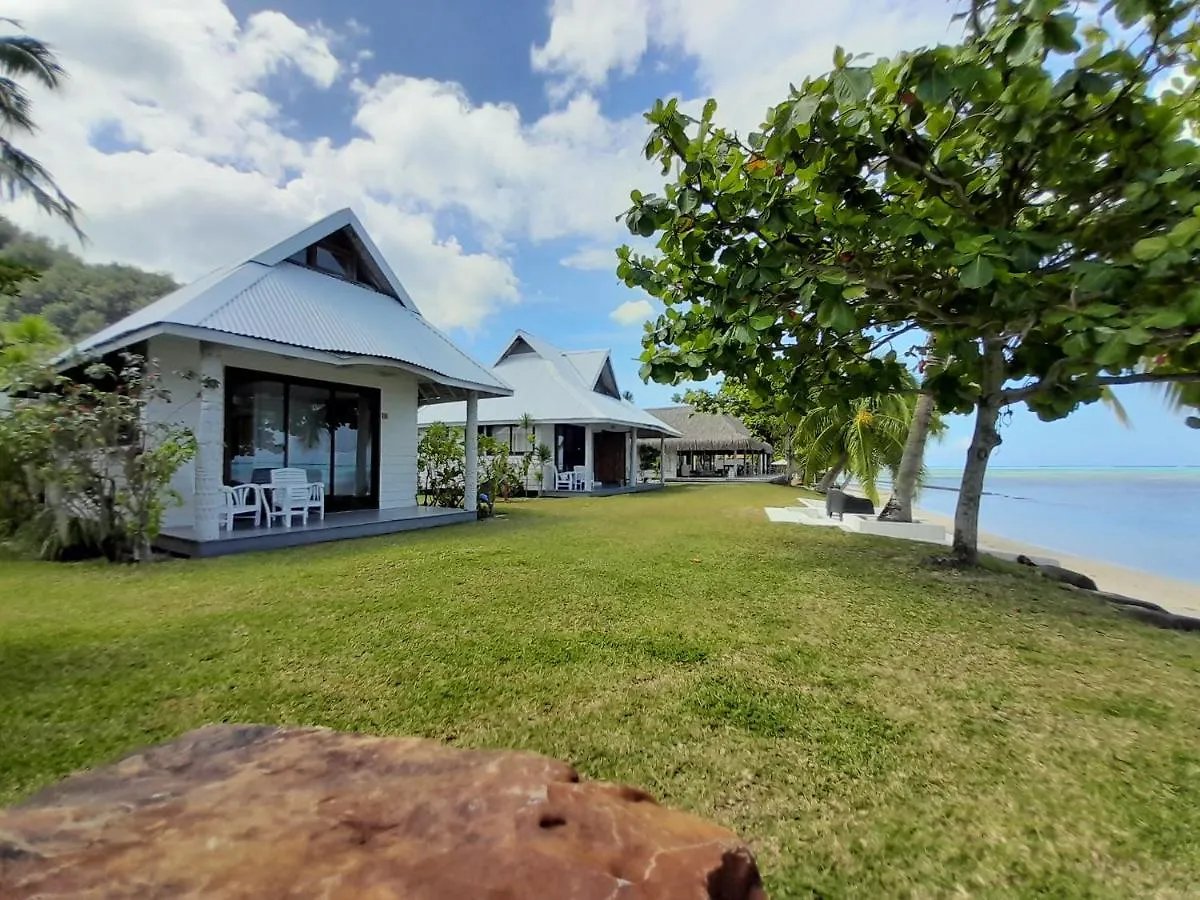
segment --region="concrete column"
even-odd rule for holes
[[[584,463],[585,471],[585,478],[590,488],[595,479],[594,476],[594,437],[593,426],[589,424],[585,426],[585,459]]]
[[[194,529],[199,540],[216,540],[219,536],[221,514],[223,507],[222,493],[224,453],[223,365],[216,348],[212,344],[200,343],[199,408],[196,433],[197,453],[195,458]]]
[[[660,484],[665,484],[665,473],[666,469],[665,450],[665,438],[660,437]]]
[[[468,393],[466,404],[465,445],[464,500],[464,509],[470,513],[478,510],[478,394],[472,391]]]

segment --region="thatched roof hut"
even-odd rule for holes
[[[682,434],[680,438],[666,438],[665,449],[669,451],[712,453],[717,454],[760,453],[769,454],[773,452],[771,445],[756,438],[739,418],[729,415],[698,412],[690,405],[645,410]]]

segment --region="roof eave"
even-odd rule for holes
[[[60,369],[76,364],[80,358],[98,356],[158,335],[167,335],[198,340],[220,345],[302,359],[342,367],[361,365],[373,365],[404,370],[441,385],[476,392],[482,398],[494,398],[511,396],[514,390],[497,379],[497,383],[489,384],[456,378],[401,360],[374,356],[335,352],[240,335],[201,327],[171,323],[157,323],[111,339],[78,354],[60,357],[55,363]]]

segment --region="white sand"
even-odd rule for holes
[[[1023,554],[1033,557],[1047,557],[1055,559],[1060,566],[1086,574],[1094,580],[1100,590],[1154,602],[1173,612],[1200,616],[1200,585],[1157,575],[1114,564],[1063,554],[1053,550],[980,532],[980,548],[1006,554]],[[949,535],[953,533],[953,518],[919,509],[915,516],[922,520],[945,526]]]

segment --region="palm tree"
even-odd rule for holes
[[[918,394],[900,462],[895,474],[892,494],[886,507],[880,512],[879,519],[900,522],[911,522],[913,505],[924,469],[924,455],[926,443],[931,431],[939,433],[945,429],[936,413],[936,402],[932,393],[922,389]],[[942,366],[942,358],[933,354],[927,347],[919,368],[928,378],[927,369]]]
[[[916,401],[904,394],[883,394],[860,398],[849,402],[837,400],[826,405],[819,396],[796,429],[795,440],[802,448],[806,479],[812,479],[821,469],[827,472],[816,490],[827,491],[842,473],[854,476],[872,502],[878,502],[878,474],[884,469],[895,470],[900,464]]]
[[[48,45],[26,34],[0,35],[0,188],[10,200],[20,196],[30,196],[43,211],[65,220],[82,240],[83,235],[76,221],[77,206],[58,188],[49,172],[35,159],[17,147],[10,139],[11,134],[22,132],[32,135],[37,129],[30,112],[31,100],[18,79],[29,79],[53,90],[60,88],[65,74]],[[8,17],[0,20],[20,29],[22,25]]]

